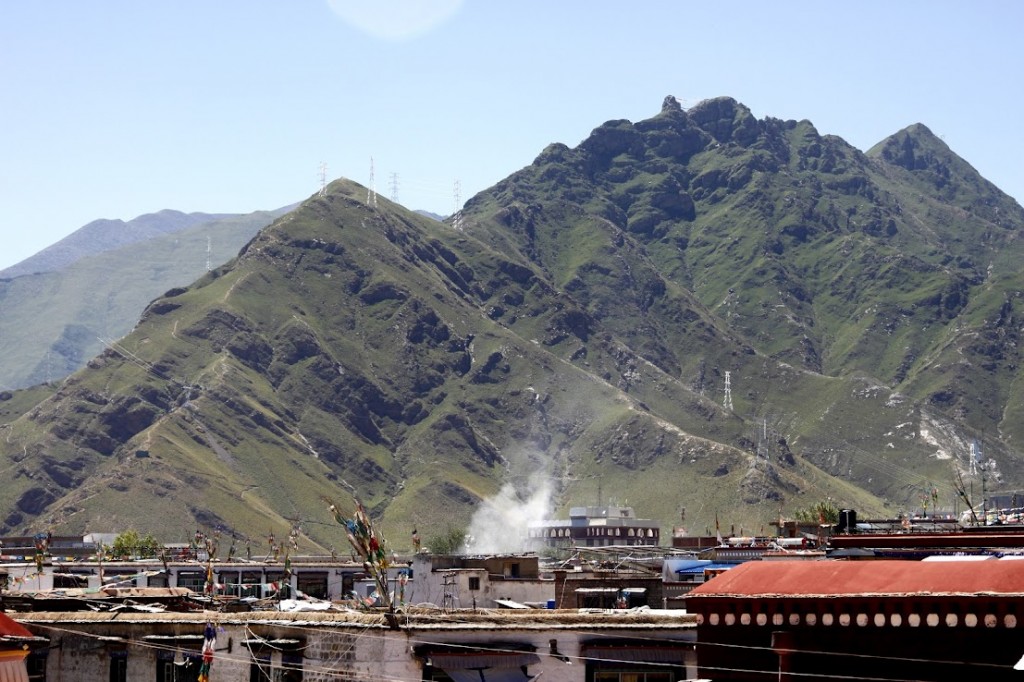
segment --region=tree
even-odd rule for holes
[[[445,533],[431,537],[426,544],[429,551],[435,554],[454,554],[459,552],[462,548],[465,542],[467,534],[465,530],[449,527]]]
[[[135,529],[130,529],[116,535],[110,552],[112,557],[116,559],[151,558],[158,556],[161,546],[151,534],[142,537]]]
[[[806,508],[796,510],[794,516],[798,521],[814,523],[812,522],[835,524],[839,522],[839,510],[829,497]]]

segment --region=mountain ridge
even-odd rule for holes
[[[25,259],[0,271],[0,279],[7,279],[30,274],[37,274],[59,270],[72,264],[81,258],[174,232],[202,223],[228,217],[230,214],[185,213],[171,209],[164,209],[154,213],[143,214],[129,221],[118,219],[98,219],[90,222],[53,244]]]

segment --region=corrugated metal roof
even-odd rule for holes
[[[798,561],[748,562],[727,571],[691,591],[687,597],[816,596],[891,595],[926,594],[934,595],[953,594],[983,594],[1024,595],[1024,563],[999,561],[959,563],[953,562],[942,563],[890,560],[865,561]]]
[[[707,570],[730,570],[738,566],[740,564],[732,563],[724,563],[706,562],[701,565],[685,567],[676,570],[675,574],[699,574],[703,573]]]

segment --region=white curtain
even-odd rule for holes
[[[15,659],[9,658],[0,659],[0,682],[28,682],[27,668],[23,657]]]

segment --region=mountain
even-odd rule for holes
[[[186,214],[165,210],[129,221],[95,221],[38,254],[4,271],[10,275],[0,280],[0,388],[8,389],[61,379],[84,366],[87,360],[99,353],[107,342],[121,337],[133,328],[146,304],[170,288],[187,285],[205,272],[208,264],[219,265],[234,256],[249,239],[290,207],[273,211],[261,211],[245,215]]]
[[[11,475],[0,495],[4,530],[127,528],[189,538],[197,524],[250,538],[300,527],[304,542],[343,549],[345,542],[324,501],[358,494],[398,548],[415,526],[424,536],[467,525],[473,513],[496,498],[526,500],[546,491],[557,509],[612,497],[670,528],[685,507],[687,526],[701,532],[718,520],[754,532],[769,521],[827,499],[867,516],[955,505],[954,472],[958,467],[976,489],[1009,491],[1021,484],[1020,280],[1022,209],[918,124],[864,153],[802,121],[758,120],[740,102],[718,97],[685,110],[669,97],[658,114],[642,122],[608,121],[575,148],[551,144],[531,164],[466,202],[457,230],[382,199],[368,207],[365,188],[341,179],[262,231],[230,262],[152,301],[133,331],[51,392],[0,394],[0,452]],[[979,441],[984,456],[969,462],[970,442]]]
[[[183,230],[201,223],[206,223],[229,216],[225,214],[185,213],[172,210],[163,210],[156,213],[146,214],[126,222],[118,219],[102,219],[91,222],[64,238],[21,262],[0,271],[0,280],[31,274],[58,271],[87,256],[94,255]]]

